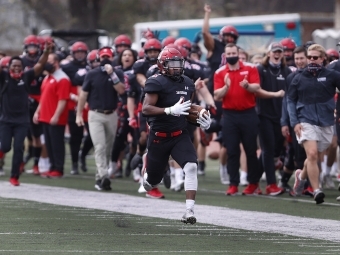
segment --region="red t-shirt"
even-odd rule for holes
[[[231,83],[229,89],[223,99],[222,104],[222,109],[235,110],[244,110],[249,109],[255,107],[256,103],[255,94],[248,91],[239,85],[247,74],[247,79],[250,84],[255,83],[260,84],[260,80],[259,76],[258,71],[255,65],[239,61],[239,70],[230,70],[227,64],[223,66],[216,71],[214,75],[214,90],[221,88],[225,85],[224,78],[228,72]]]
[[[60,100],[69,100],[71,85],[70,79],[68,77],[60,68],[51,75],[46,76],[42,83],[41,90],[40,108],[39,119],[40,122],[49,123],[55,112],[57,108],[58,102]],[[57,125],[66,125],[68,117],[68,108],[66,103],[64,110],[60,116]]]

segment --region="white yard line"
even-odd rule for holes
[[[137,197],[109,192],[88,191],[31,184],[23,184],[19,187],[10,186],[8,182],[0,181],[0,197],[27,200],[58,205],[111,211],[142,216],[179,220],[185,211],[185,203],[171,201]],[[195,212],[198,223],[203,223],[232,228],[290,235],[305,238],[311,238],[336,242],[340,242],[340,221],[293,216],[275,213],[269,213],[245,211],[214,206],[199,205],[195,205]],[[202,225],[195,226],[202,228]]]

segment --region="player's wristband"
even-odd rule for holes
[[[118,77],[114,71],[110,76],[114,84],[115,85],[119,83],[120,81]]]

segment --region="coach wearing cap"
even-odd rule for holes
[[[100,62],[100,66],[92,70],[87,73],[84,81],[79,99],[76,121],[77,125],[84,125],[82,114],[85,103],[87,101],[90,109],[89,114],[89,127],[95,151],[95,158],[97,170],[95,178],[96,182],[94,187],[99,190],[111,190],[110,181],[108,177],[108,163],[110,160],[111,151],[116,133],[118,117],[116,112],[117,104],[117,93],[122,94],[125,92],[124,83],[124,76],[123,72],[112,67],[113,53],[110,47],[104,47],[99,50],[98,54]]]

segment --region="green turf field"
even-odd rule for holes
[[[339,194],[338,190],[326,191],[326,203],[317,206],[312,199],[307,197],[291,198],[286,194],[273,198],[267,196],[249,197],[242,196],[228,197],[224,195],[226,187],[219,182],[219,175],[216,161],[208,161],[206,177],[199,176],[199,189],[197,194],[196,211],[198,223],[192,226],[181,224],[179,220],[183,211],[185,198],[184,193],[173,192],[160,186],[166,197],[163,201],[144,199],[145,195],[137,193],[138,184],[134,183],[131,177],[112,180],[112,192],[100,192],[94,190],[94,163],[91,156],[88,160],[89,172],[78,176],[70,176],[70,160],[68,155],[64,178],[55,180],[43,178],[24,173],[20,179],[22,185],[18,187],[8,187],[10,155],[7,155],[6,162],[7,176],[0,178],[0,254],[158,254],[327,254],[340,254],[340,227],[339,204],[335,199]],[[306,232],[312,234],[308,237],[299,235],[300,228],[299,221],[307,223],[302,226]],[[60,193],[47,193],[52,190],[47,186],[70,188],[66,190],[60,188]],[[119,194],[130,195],[120,199],[125,200],[120,207],[117,198]],[[40,188],[33,198],[27,194],[36,187]],[[211,206],[208,212],[203,212],[204,206]],[[220,208],[225,215],[215,215]],[[257,219],[258,215],[262,217],[267,219]],[[137,210],[129,209],[129,205]],[[165,213],[157,214],[158,210]],[[33,163],[28,163],[27,169]],[[217,220],[223,218],[223,223]],[[39,186],[29,184],[43,185]]]

